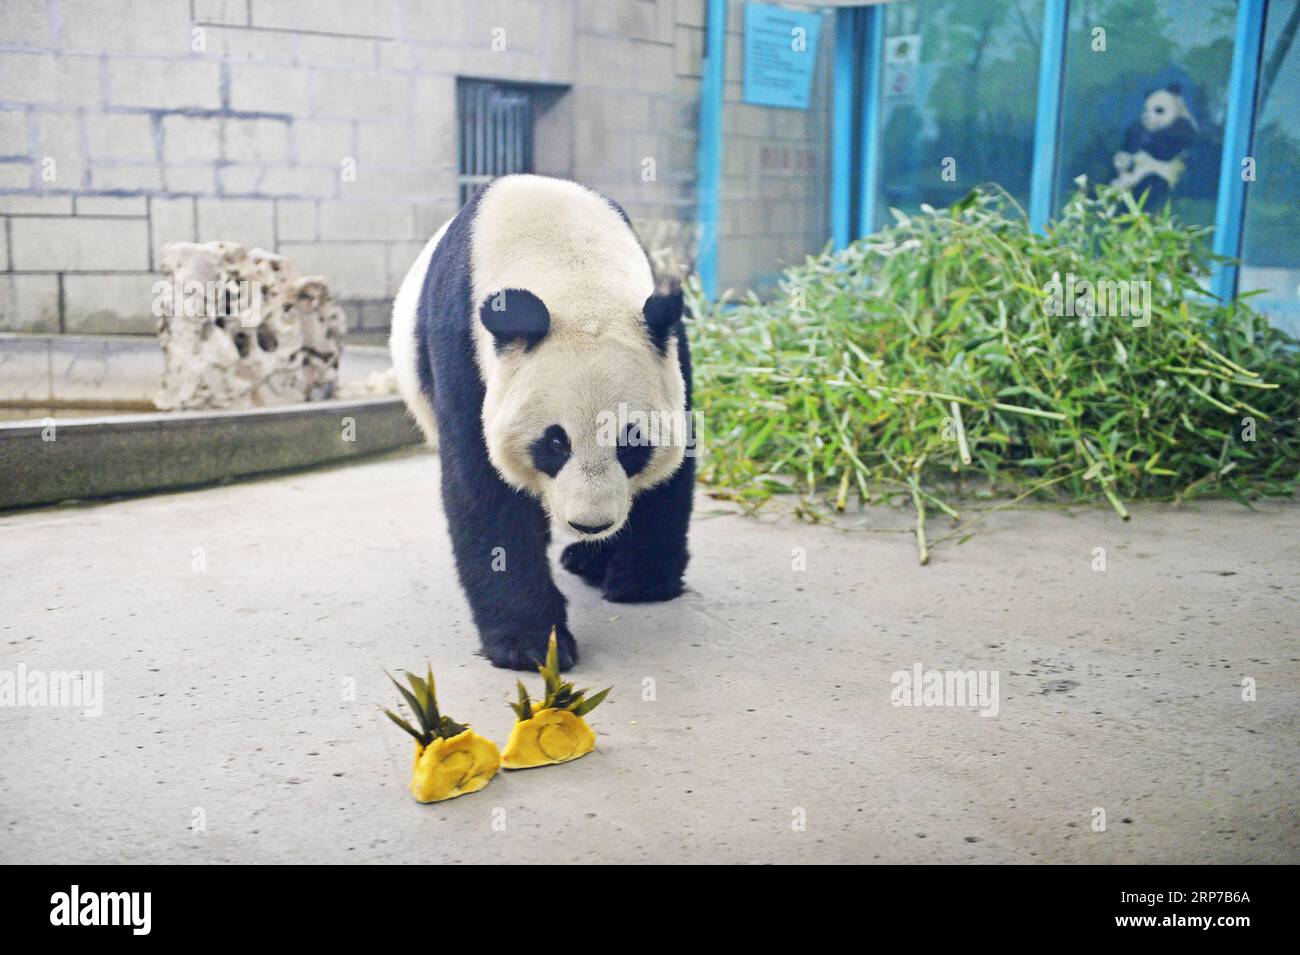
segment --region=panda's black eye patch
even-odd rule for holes
[[[618,460],[628,477],[638,474],[648,466],[653,453],[653,447],[648,439],[636,424],[630,424],[625,429],[620,439],[616,454]]]
[[[541,436],[531,444],[529,449],[534,466],[541,472],[555,478],[573,453],[566,433],[560,425],[554,424],[547,427]]]

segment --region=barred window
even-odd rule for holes
[[[462,79],[458,81],[458,180],[460,201],[463,205],[495,178],[503,175],[533,171],[534,108],[533,95],[529,88],[486,81]]]

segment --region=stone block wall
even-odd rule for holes
[[[628,209],[652,250],[672,246],[679,262],[692,257],[696,134],[705,0],[57,0],[4,0],[0,5],[0,331],[130,334],[153,333],[152,295],[161,247],[168,242],[228,240],[279,252],[302,274],[324,274],[354,330],[382,332],[393,293],[424,242],[457,209],[456,79],[465,76],[534,84],[545,91],[536,121],[537,172],[575,177],[615,197]],[[773,216],[759,215],[765,187],[779,188],[784,206],[820,200],[804,179],[770,176],[753,164],[761,143],[811,142],[817,124],[777,116],[731,123],[739,88],[741,5],[733,2],[729,15],[728,121],[737,137],[724,196],[724,239],[751,243],[723,255],[729,282],[769,267],[749,259],[788,251],[771,234]]]

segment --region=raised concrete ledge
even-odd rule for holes
[[[149,409],[164,366],[160,348],[153,337],[0,334],[0,405],[57,408],[56,417],[0,422],[0,509],[192,487],[228,479],[329,463],[418,443],[421,439],[398,397],[352,398],[233,411],[158,412]],[[389,368],[387,350],[381,347],[346,345],[340,365],[340,389],[363,388],[369,375]],[[145,413],[59,418],[66,408],[139,409]]]
[[[165,366],[158,340],[151,336],[94,336],[0,333],[0,404],[38,406],[120,408],[150,409]],[[363,383],[372,372],[382,372],[392,365],[386,348],[379,346],[345,344],[340,360],[339,387],[345,390]]]
[[[144,493],[198,486],[232,478],[340,461],[419,443],[421,437],[398,397],[381,397],[356,400],[337,400],[236,411],[154,413],[66,419],[29,420],[0,423],[0,510],[69,500]]]

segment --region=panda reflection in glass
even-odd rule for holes
[[[443,502],[459,576],[479,632],[483,654],[498,668],[532,669],[544,661],[550,630],[556,627],[561,668],[573,667],[579,654],[566,620],[565,598],[553,582],[546,554],[552,524],[577,539],[562,550],[561,564],[615,602],[670,600],[682,593],[694,475],[693,455],[688,454],[691,374],[680,287],[656,287],[651,264],[621,207],[577,183],[531,175],[513,175],[494,180],[431,238],[404,279],[394,304],[390,345],[401,396],[429,440],[439,448]]]
[[[1168,200],[1186,168],[1187,156],[1198,134],[1198,127],[1187,106],[1179,82],[1146,93],[1140,119],[1130,124],[1125,132],[1123,148],[1113,155],[1116,176],[1110,185],[1130,191],[1136,196],[1146,195],[1145,210],[1157,213]]]

